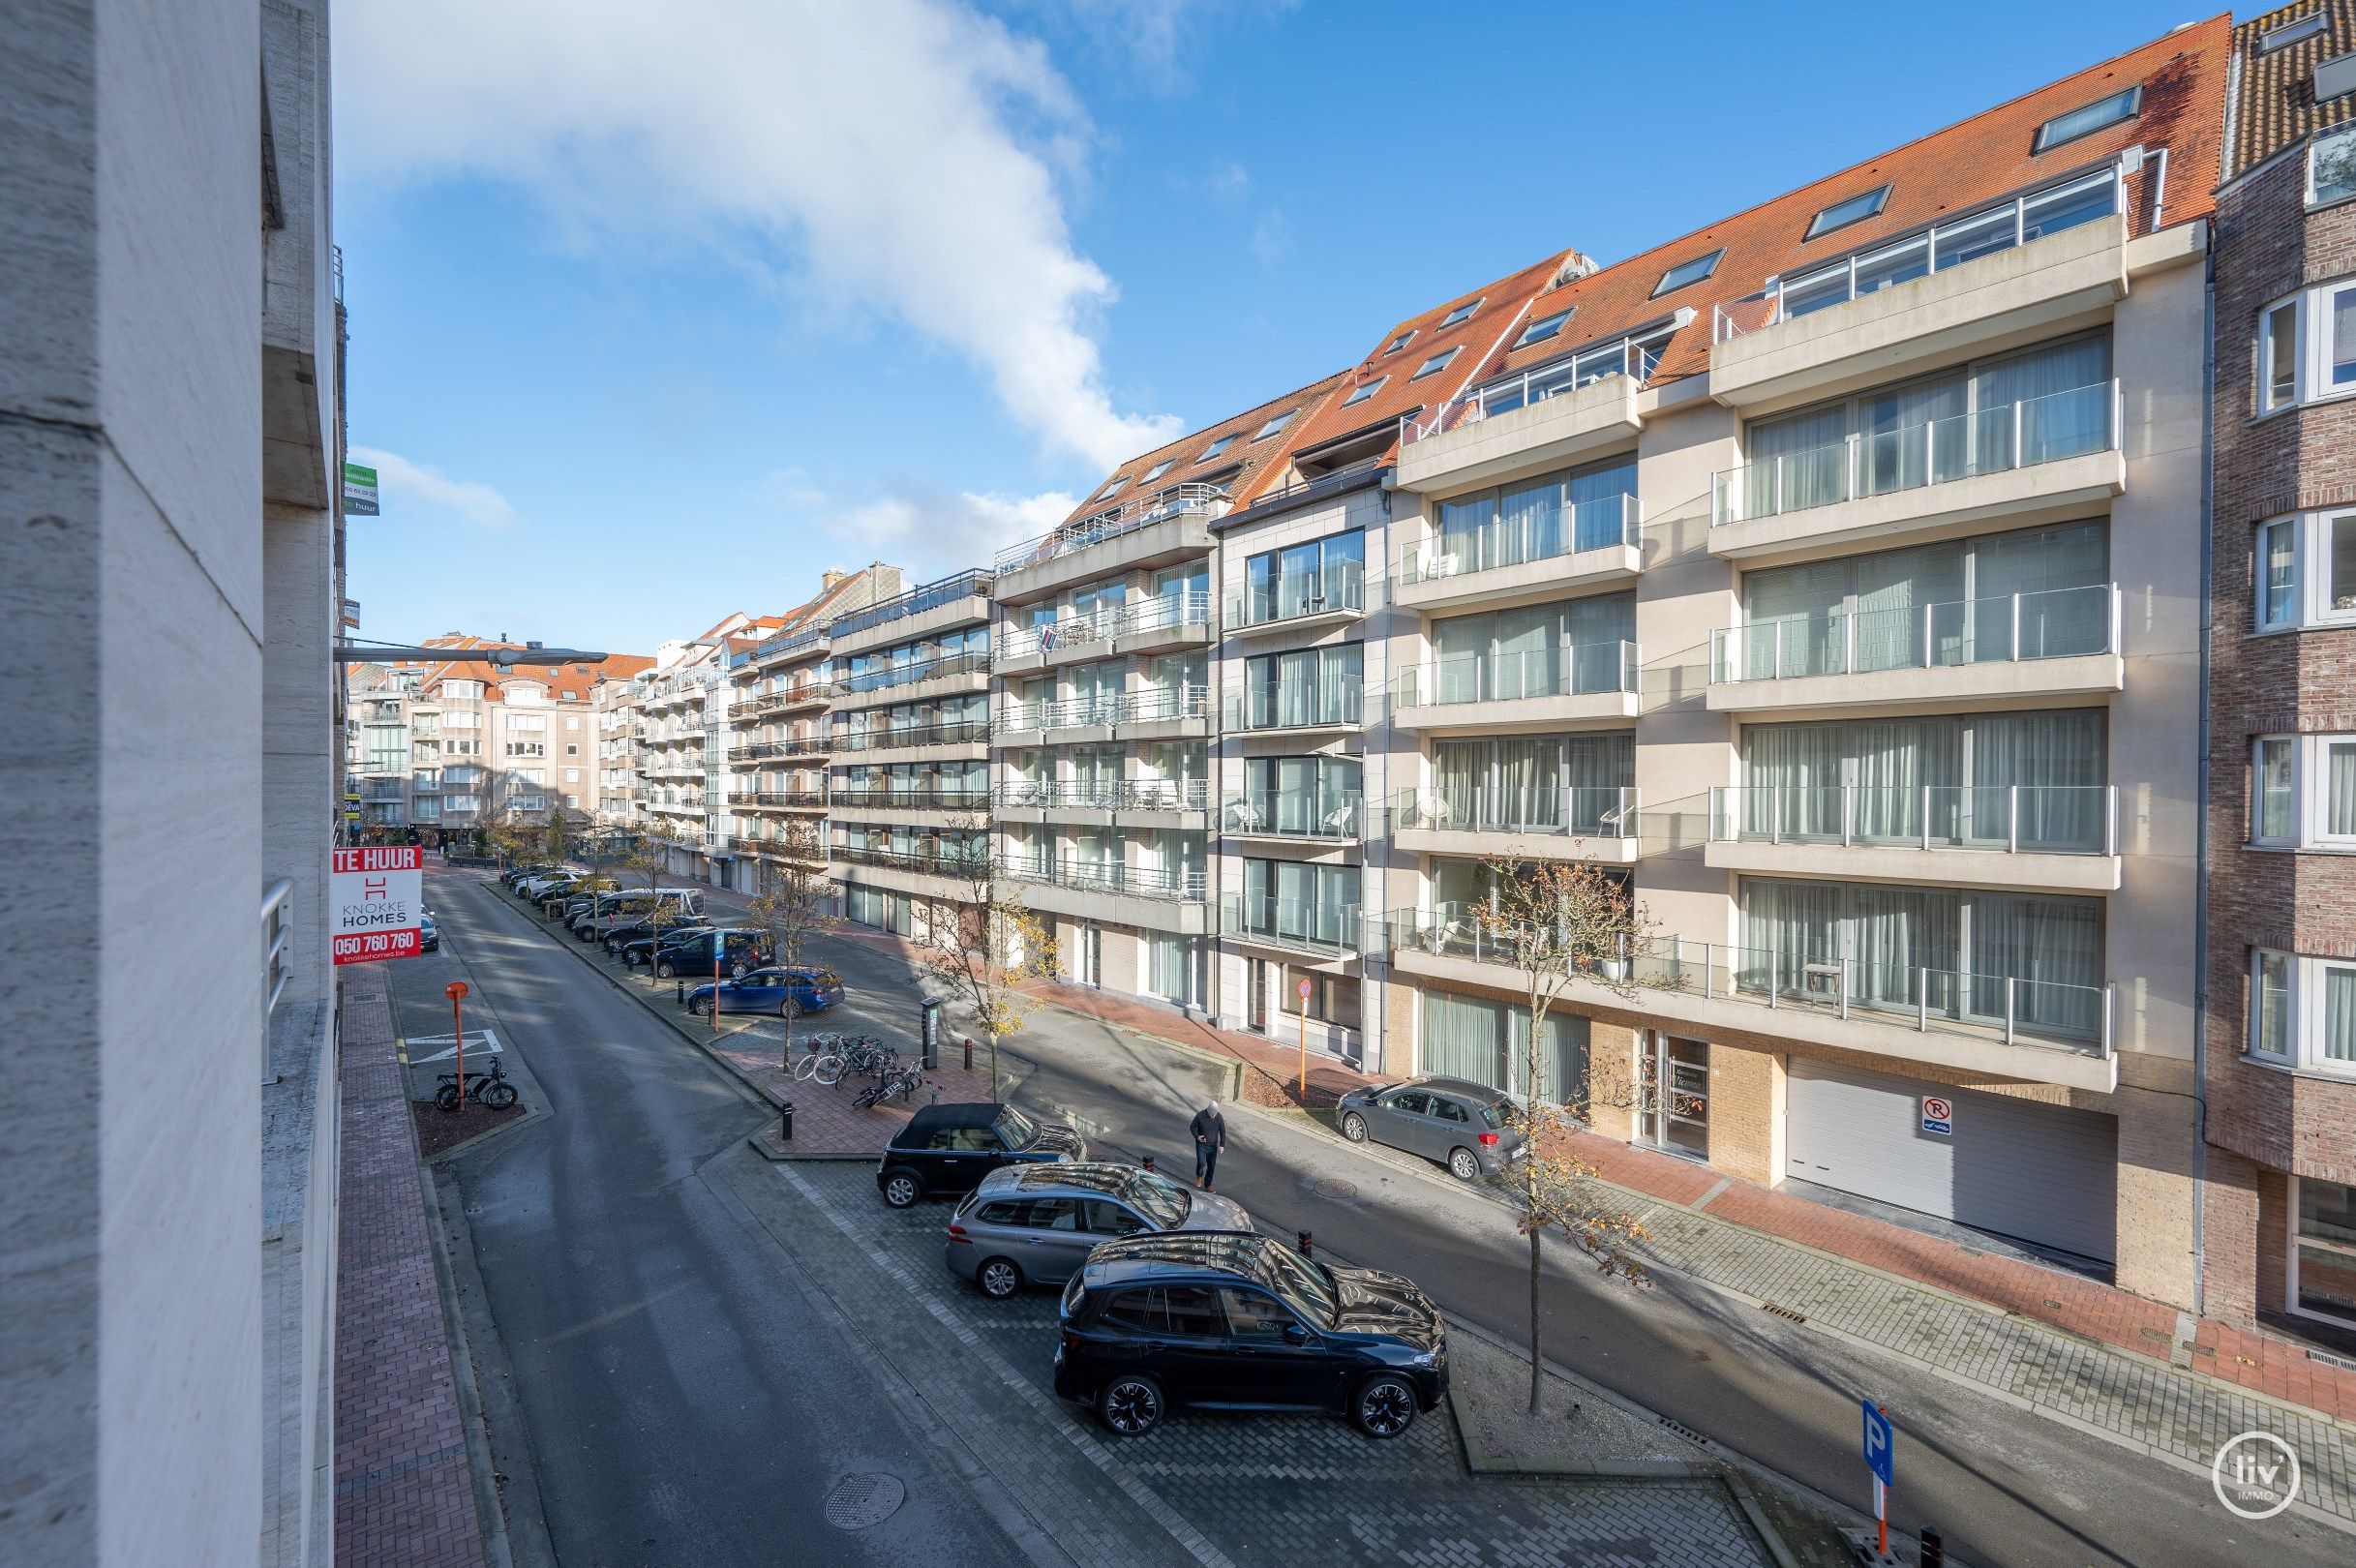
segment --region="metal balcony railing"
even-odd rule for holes
[[[262,949],[262,966],[260,980],[261,1011],[265,1026],[263,1049],[264,1081],[269,1081],[266,1026],[291,977],[289,956],[292,936],[288,910],[295,887],[289,878],[275,878],[264,884],[259,900],[259,920]]]
[[[984,718],[942,723],[838,732],[830,739],[832,751],[857,752],[986,741],[990,736],[990,725]]]
[[[1134,603],[1011,631],[999,640],[1000,658],[1010,659],[1070,648],[1100,645],[1120,637],[1151,631],[1194,627],[1207,631],[1212,623],[1208,590],[1155,595]]]
[[[1016,855],[1000,859],[999,873],[1008,879],[1072,890],[1197,903],[1206,898],[1206,874],[1203,870],[1133,865],[1122,861],[1095,861],[1075,858]]]
[[[985,851],[980,847],[971,852],[952,849],[838,844],[830,845],[830,858],[851,863],[880,866],[971,881],[978,868],[988,864]]]
[[[1710,680],[1716,684],[1830,675],[1858,675],[1902,669],[1927,669],[2120,652],[2125,605],[2116,584],[2096,584],[2033,592],[1868,611],[1830,610],[1713,630]]]
[[[1394,830],[1442,830],[1560,836],[1614,841],[1636,838],[1639,829],[1639,792],[1633,787],[1546,786],[1518,791],[1441,785],[1437,788],[1402,790],[1395,808]]]
[[[2061,1049],[2106,1059],[2115,1051],[2116,983],[2090,985],[1875,960],[1830,957],[1667,938],[1622,945],[1622,957],[1606,961],[1598,977],[1647,990],[1753,1004],[1767,1009],[1806,1009],[1836,1016],[1911,1024],[1918,1031]],[[1399,910],[1388,920],[1393,950],[1512,966],[1518,950],[1512,932],[1495,928],[1457,905],[1434,911]]]
[[[993,804],[1004,809],[1039,808],[1088,809],[1114,811],[1199,811],[1207,808],[1207,780],[1196,778],[1178,780],[1059,781],[1017,779],[1001,783],[993,793]]]
[[[1237,894],[1222,900],[1222,932],[1247,940],[1330,957],[1363,952],[1366,945],[1358,905],[1334,906],[1266,895]]]
[[[1097,697],[1081,697],[1055,702],[1011,705],[1004,710],[1003,729],[1023,732],[1200,718],[1210,710],[1207,687],[1188,686],[1175,688],[1154,688]]]
[[[1220,816],[1221,830],[1228,835],[1273,837],[1353,843],[1363,835],[1363,802],[1358,795],[1339,797],[1313,791],[1246,791],[1222,798]]]
[[[2121,383],[2111,379],[1878,433],[1853,434],[1840,442],[1767,458],[1714,475],[1711,523],[1721,526],[1949,483],[1980,475],[2024,468],[2119,447],[2124,419]]]
[[[988,595],[994,579],[991,571],[976,568],[935,583],[919,587],[891,599],[839,617],[829,625],[828,632],[831,638],[839,638],[897,620],[918,616],[968,597]]]
[[[1226,693],[1225,729],[1242,732],[1358,726],[1363,720],[1365,692],[1357,685],[1279,687],[1256,685]]]
[[[986,787],[936,784],[913,787],[876,787],[835,786],[830,802],[838,808],[883,809],[980,810],[989,805],[990,794]]]
[[[987,674],[992,662],[987,648],[963,650],[956,653],[893,663],[888,668],[867,670],[855,674],[839,674],[833,683],[838,694],[859,694],[912,684],[934,678],[968,674]]]
[[[1171,518],[1188,515],[1218,516],[1225,512],[1229,498],[1220,487],[1200,484],[1184,484],[1140,497],[1061,527],[1049,532],[1006,548],[996,557],[995,569],[1003,573],[1040,564]]]
[[[1978,850],[2042,854],[2117,855],[2117,792],[2115,786],[1913,786],[1889,788],[1848,786],[1807,788],[1772,785],[1710,790],[1710,833],[1713,841]]]
[[[2125,211],[2124,168],[2117,165],[1941,224],[1899,239],[1877,241],[1867,250],[1787,279],[1772,280],[1758,293],[1713,307],[1712,343],[1727,341],[1806,314],[1845,304],[1885,288]]]
[[[1634,494],[1595,498],[1567,508],[1553,502],[1537,511],[1495,520],[1480,528],[1401,547],[1397,578],[1403,587],[1612,548],[1642,548],[1641,509]]]
[[[1624,640],[1499,653],[1444,656],[1400,674],[1396,683],[1398,706],[1402,709],[1633,692],[1638,689],[1639,645]]]
[[[828,804],[828,795],[819,791],[758,791],[738,797],[740,801],[747,801],[756,806],[774,807],[822,808]]]
[[[1245,593],[1228,598],[1226,623],[1232,629],[1247,629],[1329,614],[1362,614],[1367,605],[1362,562],[1345,560],[1331,562],[1315,571],[1279,575],[1274,581],[1253,584]]]
[[[1630,377],[1640,387],[1658,365],[1661,343],[1625,340],[1607,348],[1605,356],[1580,355],[1576,364],[1565,362],[1477,387],[1447,401],[1424,415],[1402,415],[1400,435],[1403,446],[1577,390],[1610,374]]]

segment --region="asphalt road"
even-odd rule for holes
[[[856,1344],[824,1326],[784,1256],[694,1172],[763,1123],[765,1111],[638,1006],[551,945],[492,888],[436,880],[433,898],[450,958],[470,984],[468,1026],[489,1022],[529,1068],[551,1113],[459,1155],[454,1161],[489,1305],[516,1382],[554,1550],[565,1565],[951,1561],[996,1568],[1028,1560],[978,1511],[931,1440],[907,1423]],[[842,1475],[881,1470],[908,1481],[908,1503],[883,1524],[848,1534],[824,1523],[826,1494]],[[395,966],[403,1033],[446,1032],[443,965]]]
[[[459,1161],[487,1288],[522,1391],[560,1553],[568,1561],[718,1561],[811,1518],[827,1478],[862,1466],[848,1455],[889,1449],[904,1466],[915,1444],[876,1398],[844,1398],[858,1353],[810,1330],[774,1276],[785,1266],[754,1244],[690,1172],[763,1116],[634,1005],[536,935],[496,886],[439,897],[446,927],[501,1014],[502,1038],[548,1088],[555,1114]],[[1941,1528],[1952,1558],[1979,1564],[2348,1563],[2350,1537],[2288,1516],[2253,1525],[2225,1513],[2203,1478],[2009,1405],[1900,1358],[1864,1350],[1672,1278],[1639,1293],[1560,1253],[1543,1282],[1543,1333],[1552,1359],[1825,1494],[1860,1508],[1868,1492],[1858,1449],[1860,1390],[1902,1414],[1893,1526]],[[1451,1312],[1512,1339],[1525,1332],[1527,1294],[1507,1215],[1494,1200],[1366,1156],[1322,1133],[1235,1115],[1218,1185],[1274,1229],[1313,1229],[1322,1250],[1414,1277]],[[1102,1141],[1185,1173],[1193,1083],[1168,1076],[1165,1057],[1118,1030],[1052,1009],[1037,1014],[1017,1049],[1036,1063],[1022,1100],[1081,1117]],[[918,992],[904,960],[868,944],[839,939],[822,944],[854,993],[838,1021],[900,1039],[913,1035]],[[928,1552],[981,1528],[972,1518],[927,1522],[949,1530]],[[959,1555],[983,1563],[1010,1550],[993,1537]]]

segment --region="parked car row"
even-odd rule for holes
[[[929,1196],[960,1196],[944,1242],[947,1267],[990,1298],[1004,1300],[1030,1286],[1063,1285],[1053,1367],[1058,1396],[1093,1407],[1107,1431],[1141,1437],[1173,1406],[1341,1412],[1370,1438],[1396,1437],[1444,1398],[1447,1384],[1446,1334],[1435,1304],[1408,1281],[1380,1271],[1331,1266],[1256,1230],[1249,1212],[1228,1199],[1125,1163],[1096,1160],[1078,1133],[1030,1118],[1012,1105],[982,1102],[922,1106],[891,1141],[877,1168],[877,1188],[887,1205],[903,1210]]]

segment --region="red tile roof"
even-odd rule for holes
[[[2238,175],[2314,132],[2356,119],[2356,95],[2342,95],[2319,104],[2314,97],[2313,73],[2317,65],[2356,49],[2356,0],[2300,0],[2244,21],[2234,32],[2233,46],[2242,63],[2226,173]],[[2265,33],[2317,13],[2325,16],[2325,26],[2314,35],[2261,52],[2257,45]]]
[[[1239,500],[1298,447],[1304,431],[1314,421],[1344,377],[1338,373],[1127,461],[1096,486],[1066,520],[1066,524],[1100,515],[1141,495],[1148,497],[1180,484],[1215,481]],[[1290,413],[1283,429],[1255,441],[1253,437],[1273,417]],[[1170,466],[1148,482],[1142,477],[1166,460]],[[1215,456],[1205,456],[1223,437],[1234,438]],[[1122,483],[1107,494],[1116,479]]]

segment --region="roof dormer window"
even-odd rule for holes
[[[1455,347],[1429,357],[1413,374],[1410,379],[1418,379],[1444,369],[1456,356],[1459,350]]]
[[[1343,407],[1346,407],[1363,402],[1370,398],[1386,384],[1388,377],[1384,376],[1359,385],[1344,400]]]
[[[1237,437],[1231,433],[1217,439],[1199,455],[1196,462],[1207,462],[1216,458],[1225,451]]]
[[[1519,348],[1553,339],[1558,335],[1575,311],[1573,306],[1531,321],[1516,341],[1514,347]]]
[[[1460,305],[1449,312],[1438,324],[1442,330],[1460,323],[1471,317],[1485,301],[1484,296]]]
[[[1725,252],[1721,248],[1674,265],[1665,272],[1651,292],[1651,297],[1656,297],[1705,280],[1711,276]]]
[[[1255,442],[1274,435],[1283,430],[1292,419],[1298,409],[1288,409],[1268,419],[1255,433],[1252,438]]]
[[[1802,237],[1809,240],[1882,213],[1891,190],[1890,184],[1884,184],[1876,189],[1848,197],[1820,210],[1810,222]]]
[[[2137,84],[2121,90],[2049,119],[2039,128],[2032,152],[2040,154],[2053,148],[2134,117],[2139,113],[2141,85]]]

